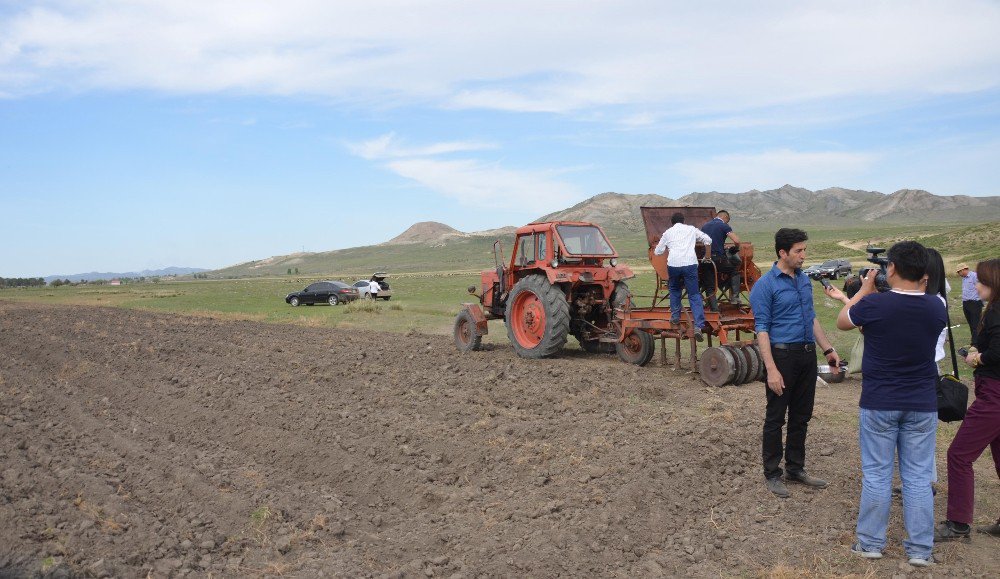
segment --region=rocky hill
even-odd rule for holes
[[[461,232],[445,224],[437,222],[430,221],[416,223],[399,235],[384,243],[387,244],[399,244],[428,243],[442,240],[449,237],[462,236]]]
[[[772,235],[775,228],[788,224],[842,230],[844,237],[836,241],[857,240],[861,243],[890,234],[913,238],[918,224],[933,226],[925,233],[945,236],[934,242],[944,247],[953,240],[947,236],[965,235],[952,253],[969,259],[996,254],[995,230],[1000,219],[1000,197],[938,196],[922,190],[900,190],[888,195],[873,191],[828,188],[817,191],[786,185],[778,189],[740,193],[700,192],[673,199],[658,195],[603,193],[563,210],[540,217],[534,221],[565,220],[595,222],[608,231],[621,255],[645,259],[646,245],[639,208],[643,206],[710,206],[728,209],[741,232],[751,240],[763,241]],[[290,268],[308,276],[347,271],[361,275],[378,269],[399,273],[436,271],[477,270],[492,262],[492,244],[495,239],[508,240],[513,239],[514,227],[466,233],[439,222],[419,222],[389,241],[376,245],[324,252],[281,256],[239,264],[213,272],[213,277],[284,275]],[[840,257],[846,247],[831,241],[824,245],[814,243],[818,256]],[[983,224],[967,232],[972,224]]]
[[[516,228],[512,226],[503,227],[489,230],[465,233],[439,222],[418,222],[399,235],[381,245],[398,245],[419,244],[440,245],[451,240],[475,237],[504,237],[513,234]]]
[[[1000,197],[938,196],[922,190],[900,190],[888,195],[876,191],[853,190],[836,187],[814,191],[786,184],[781,188],[763,191],[753,190],[742,193],[696,192],[674,199],[657,195],[635,195],[616,193],[603,193],[567,209],[540,217],[537,221],[558,219],[592,221],[612,230],[641,231],[642,225],[639,208],[643,206],[709,206],[730,211],[738,222],[779,223],[791,218],[801,224],[821,224],[852,223],[860,221],[880,221],[930,223],[1000,221]]]
[[[621,229],[631,231],[643,231],[643,226],[639,208],[643,206],[663,206],[680,205],[678,201],[655,194],[625,194],[609,192],[600,194],[569,208],[540,217],[534,222],[553,221],[583,221],[597,223],[608,229]]]

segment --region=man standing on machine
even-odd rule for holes
[[[738,252],[730,254],[725,251],[725,241],[727,236],[736,244],[734,249],[738,249],[740,240],[729,224],[731,214],[726,210],[719,210],[715,218],[705,223],[702,227],[702,231],[711,237],[711,258],[719,274],[726,274],[730,276],[731,297],[730,302],[740,307],[741,303],[740,291],[741,287],[740,260]],[[709,298],[709,306],[712,311],[718,310],[714,275],[712,278],[712,291]]]

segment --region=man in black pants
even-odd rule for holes
[[[958,265],[957,272],[962,279],[962,295],[963,313],[969,325],[971,337],[970,344],[975,344],[977,340],[978,328],[983,308],[983,304],[976,289],[977,273],[971,270],[967,264],[963,263]]]
[[[757,337],[767,376],[767,405],[762,444],[763,465],[767,489],[780,498],[787,498],[789,493],[782,479],[781,458],[785,459],[785,480],[824,489],[828,482],[808,475],[805,470],[805,443],[808,423],[812,416],[817,376],[816,345],[820,347],[832,368],[836,368],[840,360],[821,327],[815,315],[811,279],[800,270],[806,256],[807,233],[798,229],[782,228],[775,233],[775,249],[778,259],[770,270],[755,283],[750,295],[750,302],[755,318]],[[786,413],[788,417],[787,439],[783,449],[782,434]]]
[[[741,276],[739,267],[740,259],[738,255],[727,253],[724,245],[727,237],[731,239],[738,249],[740,240],[729,224],[730,220],[730,215],[728,211],[723,209],[718,211],[715,218],[705,223],[700,229],[711,237],[711,258],[718,273],[729,276],[731,291],[731,302],[735,305],[741,305],[740,291],[741,285]],[[711,311],[718,311],[716,292],[716,281],[714,272],[708,271],[706,276],[706,286],[711,288],[711,293],[709,297],[709,304]]]

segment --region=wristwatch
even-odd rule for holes
[[[831,347],[830,348],[824,351],[822,355],[827,356],[834,352],[835,352],[835,348]]]

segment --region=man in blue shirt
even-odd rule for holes
[[[962,278],[962,296],[963,312],[969,325],[971,336],[971,344],[975,344],[977,340],[977,333],[983,307],[983,304],[976,289],[977,275],[976,271],[971,271],[967,264],[962,263],[957,267],[957,272]]]
[[[925,293],[922,285],[928,260],[926,249],[916,241],[903,241],[889,248],[886,279],[892,291],[880,293],[875,290],[875,271],[869,272],[857,294],[847,302],[838,316],[837,325],[841,331],[863,326],[865,340],[859,418],[859,438],[863,479],[855,543],[851,551],[865,558],[879,559],[885,546],[892,498],[892,479],[897,448],[903,499],[903,518],[908,538],[902,542],[911,565],[924,567],[933,562],[934,512],[932,488],[937,417],[937,394],[938,368],[934,360],[937,340],[947,321],[945,306],[936,295]],[[843,296],[837,289],[826,292],[838,300]]]
[[[740,240],[729,224],[730,218],[729,212],[725,210],[720,210],[713,219],[705,223],[700,229],[712,239],[711,248],[711,258],[718,273],[730,275],[731,303],[741,305],[740,293],[741,289],[741,277],[738,265],[740,261],[738,254],[728,255],[725,250],[725,241],[728,236],[738,247]],[[705,277],[707,282],[710,278],[710,285],[712,292],[709,300],[712,311],[718,311],[715,293],[715,275]]]
[[[778,259],[770,270],[756,282],[750,294],[750,303],[755,319],[755,329],[767,376],[767,406],[763,432],[762,449],[764,473],[768,490],[780,498],[786,498],[790,495],[782,479],[781,458],[785,459],[785,480],[799,483],[815,488],[826,488],[827,482],[805,473],[805,443],[808,423],[813,413],[817,373],[815,346],[819,345],[832,368],[837,368],[840,360],[815,316],[810,278],[800,270],[806,257],[807,233],[798,229],[782,228],[775,233],[775,249]],[[781,435],[787,413],[787,440],[783,448]]]

